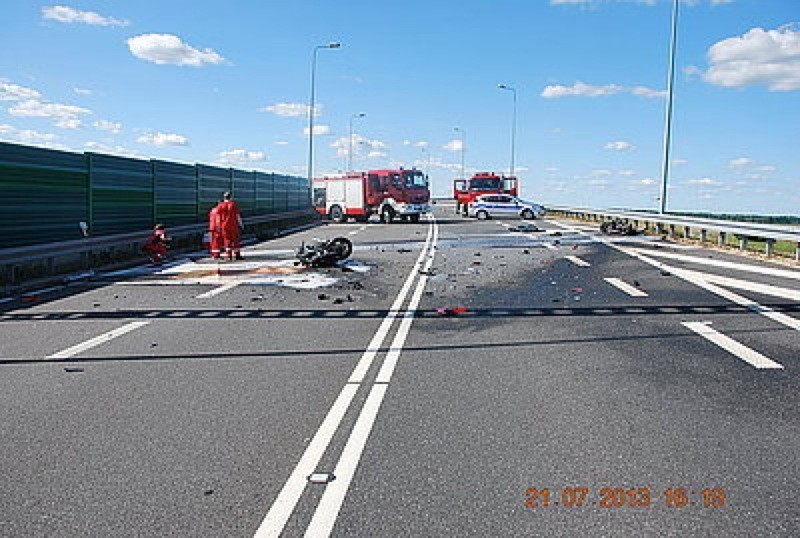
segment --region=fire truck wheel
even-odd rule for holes
[[[333,222],[340,223],[344,222],[345,218],[344,214],[341,207],[335,205],[330,208],[329,212],[330,218]]]
[[[480,220],[485,220],[489,219],[489,214],[485,210],[481,210],[476,213],[476,217]]]
[[[409,215],[409,221],[413,223],[418,223],[420,220],[420,215],[418,214]]]
[[[526,220],[531,220],[535,218],[533,211],[529,209],[525,209],[521,214],[521,217]]]
[[[384,206],[381,212],[381,221],[385,223],[391,223],[394,218],[394,210],[388,206]]]

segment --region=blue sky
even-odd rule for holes
[[[80,151],[94,151],[305,174],[310,61],[314,46],[338,40],[342,48],[318,52],[316,171],[339,172],[347,163],[349,121],[355,113],[367,114],[354,120],[354,169],[415,165],[430,171],[435,195],[448,194],[461,166],[460,136],[465,133],[467,172],[509,169],[512,93],[497,88],[498,82],[516,87],[518,98],[516,166],[526,197],[547,203],[607,207],[657,207],[660,176],[671,0],[457,0],[384,2],[346,1],[70,0],[64,3],[29,0],[3,0],[0,12],[0,139]],[[676,79],[672,166],[668,204],[670,209],[799,214],[800,199],[800,3],[796,0],[694,0],[681,2]]]

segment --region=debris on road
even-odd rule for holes
[[[310,483],[315,484],[326,484],[331,482],[336,479],[335,475],[332,473],[314,473],[310,475],[307,478]]]
[[[348,239],[343,237],[338,237],[330,240],[319,240],[310,244],[302,243],[296,254],[298,259],[301,264],[307,267],[331,267],[346,259],[352,254],[353,248],[352,242]]]
[[[448,317],[457,316],[469,312],[468,308],[462,307],[445,307],[443,308],[437,308],[436,313],[442,316]]]
[[[614,234],[631,236],[639,233],[633,225],[633,224],[618,218],[601,223],[600,230],[602,233],[610,235]]]
[[[65,367],[64,370],[68,373],[82,373],[84,372],[84,368],[76,367]]]
[[[527,233],[536,232],[540,232],[545,231],[534,224],[529,223],[525,223],[517,226],[512,226],[507,229],[511,232],[520,232]]]
[[[327,294],[321,293],[317,296],[318,301],[319,300],[325,300],[329,299],[329,296]]]

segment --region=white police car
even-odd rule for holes
[[[501,194],[492,194],[477,197],[468,207],[468,215],[483,220],[491,218],[500,218],[507,217],[528,219],[535,219],[544,215],[546,211],[544,207],[534,203],[522,201],[518,198],[509,195]]]

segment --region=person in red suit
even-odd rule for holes
[[[170,239],[167,237],[165,225],[161,224],[157,224],[145,243],[144,250],[148,255],[152,263],[159,265],[164,261],[167,251],[167,244]]]
[[[223,244],[221,223],[218,212],[219,205],[212,207],[208,215],[209,221],[209,226],[208,230],[209,236],[209,249],[212,258],[217,259],[220,257]]]
[[[230,192],[225,192],[223,196],[223,200],[216,208],[221,230],[223,247],[229,260],[234,257],[238,260],[243,259],[240,250],[240,234],[243,224],[240,211],[238,205],[232,200],[232,196]]]

